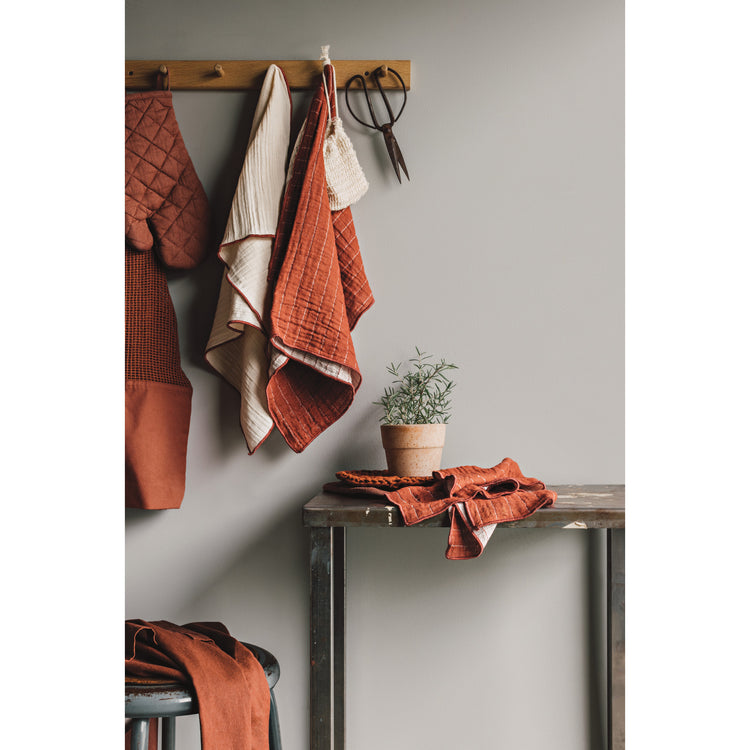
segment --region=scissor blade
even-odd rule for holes
[[[409,174],[404,161],[402,153],[394,136],[394,145],[397,158],[398,162],[403,170],[408,180],[410,180]]]
[[[390,130],[383,129],[384,138],[389,156],[391,160],[394,170],[399,181],[401,184],[401,177],[399,171],[399,166],[395,150],[397,147],[394,136]]]

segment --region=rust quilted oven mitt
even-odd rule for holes
[[[172,105],[172,94],[169,90],[141,92],[127,95],[125,119],[126,130],[125,145],[125,234],[128,245],[136,251],[156,250],[166,266],[176,269],[191,269],[204,258],[209,232],[209,208],[207,198],[185,146]]]

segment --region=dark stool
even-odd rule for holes
[[[197,700],[190,686],[183,683],[166,682],[141,678],[130,683],[126,676],[125,689],[125,717],[132,719],[131,750],[147,750],[149,737],[149,719],[161,719],[162,735],[162,750],[175,750],[175,717],[198,713]],[[271,653],[257,646],[245,643],[244,645],[252,651],[264,669],[270,690],[269,746],[270,750],[281,750],[281,741],[277,707],[273,688],[278,681],[280,674],[279,664]]]

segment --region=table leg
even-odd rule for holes
[[[608,683],[608,734],[609,750],[625,750],[625,529],[607,529],[607,661]]]
[[[345,605],[346,583],[346,527],[334,527],[333,532],[333,569],[334,573],[333,594],[333,629],[332,633],[333,649],[333,728],[334,750],[344,750],[345,744]]]
[[[329,527],[311,527],[310,532],[311,619],[310,627],[310,750],[331,750],[332,726],[331,680],[332,676],[331,665],[332,603],[333,592],[332,587],[333,529]]]
[[[310,742],[311,750],[331,750],[333,739],[333,750],[344,750],[345,731],[345,638],[346,530],[342,527],[311,527],[310,532],[311,616],[310,639]]]

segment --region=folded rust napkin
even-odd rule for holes
[[[524,476],[516,462],[508,457],[492,468],[464,466],[433,472],[434,482],[428,485],[409,485],[393,491],[387,491],[374,486],[353,485],[343,481],[326,484],[323,490],[349,494],[378,496],[399,507],[406,525],[412,525],[446,511],[450,514],[450,527],[446,558],[451,559],[471,559],[481,554],[497,524],[526,518],[542,507],[552,506],[558,495],[538,479]]]
[[[270,692],[263,668],[249,649],[231,636],[222,623],[191,623],[181,626],[165,621],[148,622],[136,619],[125,621],[125,656],[126,678],[161,678],[166,681],[189,682],[194,688],[200,711],[201,740],[203,750],[267,750],[269,746],[268,732],[270,705]]]

